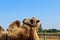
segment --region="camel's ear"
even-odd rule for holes
[[[22,22],[23,23],[25,23],[25,19],[26,20],[25,18]]]
[[[11,27],[9,28],[20,27],[20,22],[21,21],[17,20],[15,21],[11,24],[8,26]]]
[[[0,30],[2,28],[0,25]]]
[[[37,23],[41,21],[39,20],[37,20]]]

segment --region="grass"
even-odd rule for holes
[[[60,34],[60,32],[44,32],[46,33],[42,32],[38,32],[38,34]]]

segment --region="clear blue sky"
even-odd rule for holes
[[[59,29],[60,31],[60,0],[0,0],[0,24],[4,29],[8,28],[9,24],[18,19],[19,20],[21,21],[25,18],[30,18],[34,16],[35,17],[39,19],[40,19],[41,22],[40,22],[42,25],[43,29],[48,29],[52,28]]]

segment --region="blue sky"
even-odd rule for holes
[[[42,25],[43,29],[49,29],[53,28],[58,29],[60,30],[60,0],[0,0],[0,24],[4,29],[8,28],[9,24],[10,24],[14,21],[16,20],[20,20],[22,22],[23,19],[26,18],[30,18],[34,16],[35,17],[39,19],[40,19],[41,22],[40,22]]]

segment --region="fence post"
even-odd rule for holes
[[[44,40],[46,40],[46,30],[44,33]]]
[[[59,39],[57,40],[60,40],[60,36],[59,34]]]

